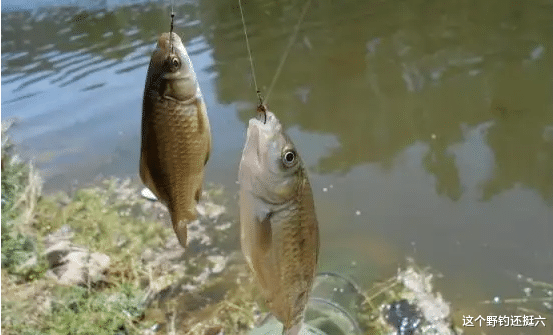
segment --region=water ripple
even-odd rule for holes
[[[81,62],[77,63],[74,67],[67,69],[60,74],[57,78],[52,80],[51,83],[56,83],[64,79],[64,77],[81,70],[86,67],[100,63],[104,58],[100,56],[96,56],[94,57],[88,57],[86,58],[90,60],[87,62]]]
[[[139,68],[146,67],[149,65],[149,60],[148,60],[136,64],[116,71],[117,74],[120,74],[132,71]]]
[[[18,96],[18,97],[2,102],[3,105],[8,105],[11,103],[30,98],[37,95],[41,93],[43,93],[43,91],[38,91],[36,92],[30,93]]]
[[[45,73],[45,74],[40,75],[36,75],[35,77],[24,82],[15,90],[20,90],[30,85],[43,80],[49,78],[54,71],[40,71],[42,72],[36,73],[38,74],[46,72]]]
[[[14,54],[7,53],[7,55],[3,55],[2,58],[3,61],[10,61],[22,58],[30,54],[29,53],[28,51],[27,51],[23,51],[25,52],[12,53]]]
[[[91,74],[108,69],[120,63],[120,61],[118,60],[103,60],[99,63],[107,63],[100,66],[94,67],[92,68],[88,67],[86,68],[87,70],[80,74],[74,76],[70,79],[64,83],[60,84],[60,87],[64,87],[81,79]]]
[[[84,92],[86,91],[89,91],[102,87],[106,85],[106,83],[100,83],[96,84],[90,85],[82,89],[80,90]]]
[[[61,59],[62,60],[56,61],[50,58],[50,61],[53,65],[54,68],[61,69],[66,69],[76,64],[80,64],[85,61],[92,58],[93,56],[89,54],[83,53],[76,53],[74,54],[69,56]]]

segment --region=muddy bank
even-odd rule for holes
[[[246,334],[265,319],[266,311],[238,248],[238,220],[227,212],[227,205],[235,199],[222,188],[211,184],[207,187],[197,208],[199,216],[189,227],[189,248],[185,251],[181,248],[170,225],[165,207],[158,202],[146,199],[140,183],[136,180],[109,178],[76,190],[70,194],[62,192],[48,195],[42,194],[40,176],[31,163],[19,160],[3,125],[2,137],[2,331],[6,334],[46,333],[69,334]],[[354,318],[363,332],[389,334],[405,331],[422,334],[461,334],[452,325],[449,304],[432,291],[432,276],[411,263],[394,277],[367,290],[360,290],[361,299],[354,309]]]

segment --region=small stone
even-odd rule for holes
[[[355,214],[358,216],[361,215],[361,211],[357,210]]]
[[[51,268],[57,267],[63,263],[62,259],[70,252],[73,246],[72,246],[71,242],[66,240],[62,240],[46,249],[45,254]]]
[[[196,206],[198,213],[199,214],[204,217],[207,217],[212,220],[217,220],[226,210],[227,209],[223,206],[219,205],[209,202],[204,202],[206,203],[201,203]]]
[[[323,192],[327,192],[329,190],[327,188],[323,188]]]
[[[431,134],[431,137],[434,141],[437,137],[436,134]]]
[[[222,231],[229,229],[232,225],[232,223],[231,222],[227,222],[225,223],[215,227],[215,229]]]
[[[105,280],[104,274],[109,267],[110,259],[107,255],[99,253],[91,253],[86,249],[69,244],[67,241],[62,241],[47,250],[46,255],[52,269],[52,273],[60,285],[85,285],[91,282],[92,283]]]
[[[213,269],[212,267],[211,271],[213,274],[217,274],[223,271],[226,266],[227,260],[228,260],[226,257],[222,256],[208,256],[207,258],[210,262],[214,264]]]
[[[153,252],[151,248],[146,248],[148,249],[145,249],[141,256],[141,257],[144,262],[150,262],[154,260],[155,258],[154,252]]]

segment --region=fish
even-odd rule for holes
[[[179,36],[172,31],[160,35],[149,64],[143,97],[141,139],[141,147],[139,169],[141,180],[168,209],[174,230],[181,246],[186,249],[187,241],[187,224],[197,218],[196,206],[201,196],[206,164],[209,160],[211,149],[211,131],[207,110],[193,66],[186,50]]]
[[[242,252],[251,271],[261,289],[261,293],[270,311],[283,325],[283,334],[294,335],[300,332],[304,312],[313,283],[317,268],[319,251],[319,231],[312,191],[305,166],[295,146],[274,114],[261,104],[257,116],[249,120],[244,148],[239,166],[239,208]]]

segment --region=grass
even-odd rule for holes
[[[183,260],[181,246],[168,244],[176,237],[167,222],[160,221],[157,215],[165,212],[164,207],[141,198],[137,186],[129,180],[107,179],[96,185],[80,189],[70,196],[62,192],[51,195],[41,194],[41,179],[31,163],[19,160],[7,134],[8,127],[3,125],[2,132],[2,334],[144,334],[155,324],[174,334],[200,334],[218,329],[233,333],[238,325],[243,329],[249,329],[254,320],[252,310],[257,307],[249,286],[236,285],[236,278],[250,278],[243,267],[233,265],[218,278],[207,278],[199,282],[195,278],[211,265],[206,255],[224,253],[215,245],[209,250],[200,249]],[[49,265],[44,254],[49,236],[61,230],[72,232],[71,243],[90,251],[102,253],[110,257],[110,265],[104,281],[71,287],[61,286],[48,273]],[[178,289],[182,283],[193,284],[194,288],[179,295],[186,295],[188,307],[177,303],[178,297],[166,298],[163,293],[169,288]],[[224,238],[225,232],[220,229],[209,233],[216,243]],[[222,198],[222,189],[212,188],[207,194],[208,198]],[[153,260],[146,261],[141,257],[147,249],[153,253]],[[167,253],[177,255],[169,257]]]
[[[19,160],[7,134],[8,126],[2,126],[2,236],[2,334],[134,334],[151,324],[139,322],[144,313],[145,285],[139,279],[145,273],[138,260],[143,248],[160,246],[172,232],[168,227],[148,219],[141,206],[145,202],[136,195],[122,194],[130,190],[116,180],[108,180],[99,186],[79,190],[72,198],[62,193],[51,196],[41,196],[41,181],[32,164]],[[110,267],[106,282],[96,287],[62,287],[45,274],[49,266],[44,254],[44,238],[49,234],[58,230],[64,225],[74,232],[72,243],[110,256]]]
[[[46,269],[45,261],[41,259],[32,266],[22,267],[23,264],[39,254],[41,246],[36,236],[32,234],[30,226],[41,187],[40,179],[32,164],[22,162],[14,152],[14,148],[6,134],[8,127],[3,124],[2,128],[1,171],[2,169],[1,188],[1,267],[9,273],[18,275],[30,280],[40,277]]]

